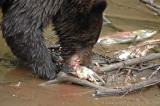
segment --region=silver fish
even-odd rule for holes
[[[127,32],[122,32],[118,33],[105,37],[103,37],[99,38],[98,42],[96,43],[100,44],[105,45],[117,44],[122,43],[126,43],[134,41],[140,41],[146,38],[147,38],[151,37],[157,33],[157,31],[153,30],[145,29],[143,30],[139,30]]]

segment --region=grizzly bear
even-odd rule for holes
[[[0,0],[0,6],[2,9],[3,14],[2,25],[2,30],[3,36],[14,54],[23,64],[32,70],[35,74],[39,74],[42,78],[47,79],[54,79],[59,71],[64,71],[77,59],[79,63],[77,63],[82,65],[87,66],[91,63],[91,55],[92,49],[94,45],[97,41],[101,31],[103,18],[102,17],[103,12],[106,7],[106,0]],[[59,62],[51,59],[51,55],[48,50],[44,42],[43,32],[49,23],[51,19],[55,28],[54,29],[59,37],[59,41],[61,48],[61,55],[65,63],[70,65],[65,68],[58,68],[63,67]]]

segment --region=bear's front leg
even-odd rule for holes
[[[3,17],[2,28],[3,36],[7,42],[8,46],[10,47],[12,51],[22,63],[23,63],[29,68],[34,71],[35,74],[39,74],[39,76],[45,79],[53,79],[56,77],[57,71],[56,73],[58,63],[53,63],[51,59],[51,57],[45,45],[43,35],[43,28],[47,26],[49,22],[47,12],[43,11],[45,7],[39,5],[44,5],[37,1],[27,2],[24,0],[18,0],[13,3],[11,7],[10,7],[3,13]]]

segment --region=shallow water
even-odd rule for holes
[[[99,98],[93,98],[92,96],[93,90],[76,85],[70,84],[65,84],[55,85],[55,87],[44,88],[37,85],[46,81],[33,77],[29,70],[21,66],[14,66],[8,62],[1,62],[0,65],[0,106],[55,106],[59,106],[63,105],[68,106],[80,106],[84,105],[91,106],[123,106],[127,105],[132,106],[142,105],[149,106],[160,106],[160,89],[155,86],[145,89],[129,95],[121,96],[114,96]],[[115,33],[121,30],[125,31],[129,31],[141,29],[160,29],[160,21],[155,22],[152,20],[160,20],[160,17],[154,15],[153,13],[146,9],[144,5],[138,2],[138,0],[108,0],[108,7],[105,12],[107,14],[107,18],[112,22],[112,25],[103,25],[101,36],[107,36]],[[2,35],[0,32],[0,56],[9,59],[17,59],[13,55],[2,37]],[[103,54],[105,51],[116,50],[126,47],[131,44],[122,44],[120,45],[114,45],[109,47],[107,46],[95,46],[95,50]],[[50,27],[45,30],[45,36],[52,32],[52,26],[48,26]],[[160,38],[160,32],[152,38]],[[53,39],[57,39],[54,36]],[[145,19],[148,21],[141,20]],[[122,18],[118,16],[123,16]],[[124,15],[126,17],[124,20]],[[132,17],[136,17],[137,21],[136,19]],[[110,53],[106,55],[111,55]]]

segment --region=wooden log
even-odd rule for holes
[[[125,64],[127,66],[135,65],[136,64],[150,61],[158,59],[160,59],[160,53],[155,53],[142,57],[131,59],[129,59],[125,61],[113,64],[109,65],[103,65],[103,67],[101,67],[99,72],[98,73],[110,72],[111,71],[118,69]]]

